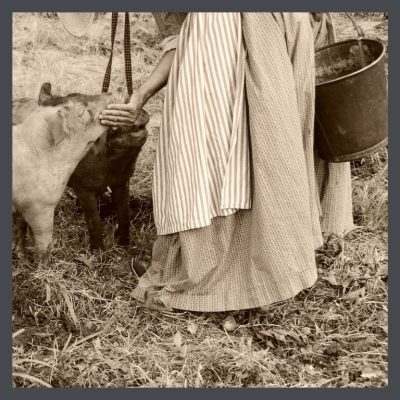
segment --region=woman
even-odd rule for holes
[[[150,77],[132,97],[128,105],[113,105],[101,115],[103,123],[116,126],[129,123],[150,97],[168,82],[155,164],[153,187],[154,213],[158,236],[153,248],[152,264],[134,291],[134,296],[141,301],[145,298],[172,308],[203,312],[236,310],[263,306],[292,297],[315,283],[317,276],[314,250],[323,244],[322,232],[342,233],[352,227],[350,172],[349,164],[327,164],[318,158],[313,147],[314,98],[315,92],[314,61],[314,38],[321,44],[331,36],[332,30],[326,15],[318,21],[306,13],[167,13],[154,15],[160,30],[168,36],[162,59]]]

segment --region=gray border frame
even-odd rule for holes
[[[135,396],[150,398],[186,398],[199,399],[203,396],[213,396],[235,398],[246,396],[257,398],[271,396],[275,398],[318,399],[333,399],[337,397],[359,399],[391,399],[400,398],[399,379],[395,377],[399,370],[399,343],[394,339],[399,336],[399,315],[395,305],[399,303],[399,291],[394,286],[399,280],[399,270],[395,267],[400,265],[398,241],[400,237],[399,208],[394,205],[399,203],[399,183],[395,171],[400,171],[399,142],[399,112],[395,110],[399,103],[399,91],[393,89],[400,87],[398,74],[394,73],[389,74],[389,223],[389,262],[390,266],[389,315],[389,388],[353,389],[314,389],[310,388],[298,389],[172,389],[86,389],[82,388],[58,389],[13,389],[11,378],[12,365],[11,360],[12,337],[11,320],[12,277],[11,258],[12,225],[11,200],[11,156],[12,152],[10,128],[12,124],[11,102],[12,98],[12,23],[11,12],[67,11],[110,11],[131,9],[137,12],[160,11],[328,11],[336,12],[347,11],[388,11],[390,20],[389,27],[390,48],[389,71],[400,71],[399,62],[399,3],[393,0],[327,0],[323,2],[316,0],[271,0],[262,3],[258,0],[243,0],[234,2],[227,0],[203,0],[196,3],[183,0],[133,0],[129,2],[118,0],[110,2],[103,0],[90,1],[70,0],[62,3],[46,0],[18,0],[7,2],[3,0],[0,4],[0,37],[3,54],[0,60],[2,85],[1,117],[2,133],[0,137],[0,170],[2,194],[1,198],[0,219],[2,228],[0,246],[1,273],[0,286],[0,311],[1,321],[5,321],[0,333],[0,353],[2,357],[0,365],[0,398],[5,400],[14,399],[52,399],[55,395],[62,399],[72,397],[94,399],[108,399],[112,396],[121,399],[129,399]]]

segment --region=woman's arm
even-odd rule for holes
[[[162,88],[166,85],[174,57],[175,53],[175,49],[172,49],[164,54],[159,63],[145,82],[139,89],[132,94],[129,103],[125,104],[110,104],[100,115],[101,124],[113,126],[128,126],[133,124],[138,116],[139,112],[150,98]]]
[[[138,106],[143,106],[148,100],[151,97],[166,85],[174,57],[175,53],[175,49],[173,49],[164,54],[164,55],[157,66],[144,84],[140,88],[137,92],[136,100],[138,101]]]

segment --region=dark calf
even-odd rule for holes
[[[108,186],[111,190],[112,202],[117,214],[118,227],[115,233],[118,245],[128,245],[130,236],[129,187],[129,181],[134,172],[135,164],[141,149],[147,138],[147,132],[145,128],[149,118],[143,109],[132,128],[128,131],[117,130],[116,134],[111,129],[95,144],[86,156],[78,165],[71,177],[69,183],[74,189],[84,213],[89,230],[91,249],[103,249],[102,226],[97,206],[97,196],[105,192]]]

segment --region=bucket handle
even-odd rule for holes
[[[351,13],[345,12],[346,16],[350,19],[356,30],[358,34],[358,39],[365,37],[365,33],[363,31],[356,23],[354,19],[350,14]]]
[[[365,67],[367,65],[364,54],[363,48],[361,42],[361,41],[365,36],[365,35],[362,29],[358,26],[353,18],[350,14],[351,13],[345,12],[346,16],[350,19],[354,26],[357,31],[358,35],[357,42],[358,40],[358,45],[360,56],[360,60],[362,67]]]

